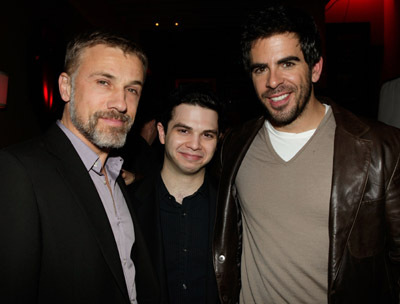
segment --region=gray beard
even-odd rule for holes
[[[132,118],[127,115],[118,112],[114,110],[108,111],[97,111],[89,117],[87,122],[83,121],[81,117],[78,116],[75,105],[74,94],[74,86],[71,87],[71,98],[69,106],[70,118],[73,124],[80,133],[87,139],[96,146],[102,149],[105,148],[120,148],[124,146],[127,135],[134,121]],[[98,126],[98,119],[102,117],[107,118],[114,118],[122,120],[124,123],[124,127],[109,127],[106,129],[100,129]]]

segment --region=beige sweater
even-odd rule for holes
[[[244,159],[237,176],[236,183],[242,208],[243,226],[243,248],[241,274],[242,280],[241,303],[319,303],[327,303],[327,290],[328,250],[329,244],[328,231],[329,206],[331,185],[335,123],[331,110],[329,110],[312,137],[292,159],[286,162],[281,159],[272,146],[266,128],[261,128]]]

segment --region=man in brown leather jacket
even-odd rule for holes
[[[214,263],[221,300],[225,303],[369,303],[399,303],[400,219],[400,130],[375,122],[366,122],[333,103],[316,99],[312,85],[319,80],[323,64],[319,35],[314,22],[310,16],[300,11],[282,7],[271,7],[250,17],[242,35],[242,48],[245,66],[251,76],[256,92],[266,111],[264,115],[227,134],[222,147],[221,158],[222,165],[214,243]]]

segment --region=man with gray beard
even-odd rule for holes
[[[59,76],[59,91],[65,105],[62,117],[42,137],[0,151],[0,192],[2,196],[0,204],[0,243],[0,270],[3,279],[0,285],[0,303],[127,303],[158,302],[158,284],[154,275],[146,247],[124,187],[120,173],[123,159],[109,155],[111,149],[123,146],[128,132],[133,123],[143,87],[148,59],[138,46],[125,38],[104,32],[92,32],[80,35],[68,44],[65,62],[65,71]],[[136,292],[138,286],[144,286],[142,295]]]

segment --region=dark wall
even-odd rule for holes
[[[111,1],[99,0],[88,2],[99,3],[94,10],[92,5],[85,5],[85,1],[72,0],[40,1],[5,2],[6,8],[0,11],[0,70],[9,74],[8,104],[6,109],[0,109],[0,148],[32,137],[41,133],[53,122],[60,117],[63,105],[58,92],[57,78],[62,69],[65,45],[73,34],[91,26],[113,27],[130,31],[146,49],[150,60],[150,72],[142,98],[141,105],[162,103],[162,98],[180,81],[195,79],[204,79],[212,84],[232,111],[232,121],[241,121],[258,114],[260,110],[250,81],[242,70],[239,49],[239,27],[246,12],[257,7],[265,6],[269,0],[243,2],[243,9],[236,8],[232,16],[232,7],[226,5],[217,12],[203,8],[201,12],[213,15],[221,14],[230,21],[229,25],[208,23],[209,17],[203,16],[205,27],[193,25],[189,28],[182,27],[177,30],[155,30],[135,24],[135,20],[125,16],[120,17],[117,9],[110,9]],[[298,0],[287,0],[288,3],[300,5],[314,15],[324,34],[324,7],[325,1],[315,0],[305,2]],[[53,104],[51,108],[45,105],[43,93],[43,84],[45,80],[53,95]],[[195,10],[184,14],[198,14]],[[126,5],[123,1],[115,1],[121,5]]]
[[[21,9],[21,3],[14,1],[7,1],[2,4],[3,8],[0,11],[0,39],[1,43],[0,52],[0,70],[9,74],[9,80],[7,106],[5,109],[0,109],[0,147],[4,147],[10,144],[32,137],[40,132],[38,122],[33,110],[33,106],[28,97],[28,74],[27,67],[28,53],[27,55],[29,26],[26,10]]]

